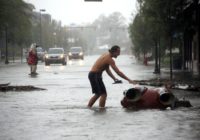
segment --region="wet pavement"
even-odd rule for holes
[[[87,140],[100,140],[104,139],[113,140],[123,140],[121,139],[131,140],[135,139],[142,140],[160,140],[158,139],[167,140],[200,140],[200,94],[197,92],[179,91],[173,90],[174,94],[179,98],[185,98],[189,100],[193,106],[192,108],[179,108],[175,110],[162,110],[152,109],[135,111],[127,110],[121,107],[120,102],[123,96],[123,91],[132,87],[128,82],[123,80],[123,84],[111,84],[114,82],[104,73],[104,81],[107,88],[108,96],[106,105],[106,109],[102,110],[98,109],[98,102],[95,104],[93,109],[89,109],[86,107],[89,99],[92,96],[89,82],[87,76],[88,72],[98,56],[86,56],[84,61],[78,60],[68,61],[67,66],[57,65],[44,66],[44,63],[38,63],[38,76],[34,77],[29,77],[29,67],[25,64],[18,64],[0,65],[0,83],[5,83],[10,82],[11,85],[31,85],[47,89],[43,91],[33,91],[27,92],[23,91],[19,92],[12,91],[8,92],[0,92],[0,140]],[[128,56],[120,56],[115,60],[120,69],[128,76],[133,79],[141,80],[159,77],[167,77],[169,74],[163,73],[158,76],[153,74],[154,69],[153,66],[144,66],[139,64],[132,58]]]

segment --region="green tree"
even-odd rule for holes
[[[159,58],[159,67],[155,65],[155,69],[160,69],[160,60],[159,53],[164,54],[165,49],[169,49],[171,53],[171,51],[173,46],[173,41],[175,37],[178,38],[183,38],[181,37],[184,27],[183,22],[183,18],[180,18],[180,15],[183,9],[183,7],[186,3],[186,0],[178,0],[172,1],[166,0],[168,1],[152,0],[138,0],[139,5],[139,9],[138,14],[142,17],[144,21],[146,26],[147,24],[146,32],[150,33],[150,37],[154,45],[151,45],[152,49],[155,48],[155,52],[154,53],[155,55],[156,65],[158,65],[157,62]],[[138,45],[137,43],[141,41],[137,39],[138,38],[133,39],[135,35],[132,34],[137,31],[137,35],[142,33],[136,29],[133,31],[135,29],[131,29],[136,27],[132,26],[135,24],[134,22],[138,22],[135,17],[135,20],[133,20],[133,25],[130,25],[130,31],[131,36],[133,43],[137,45],[135,47],[139,46]],[[170,69],[172,64],[171,60],[173,59],[170,59]],[[135,49],[139,51],[141,49]],[[143,28],[143,25],[142,27],[139,28]],[[172,56],[172,54],[169,55]]]
[[[1,0],[0,3],[0,19],[1,25],[0,30],[1,28],[1,34],[7,27],[8,34],[8,38],[9,42],[16,43],[28,42],[30,37],[29,35],[30,35],[31,22],[30,21],[32,9],[34,8],[33,6],[26,3],[22,0],[12,0],[6,1],[8,0]]]
[[[144,21],[145,19],[139,14],[137,14],[132,25],[131,23],[129,27],[130,37],[134,45],[133,50],[134,54],[139,58],[140,58],[140,54],[143,54],[145,58],[146,54],[146,53],[151,52],[152,45],[153,43],[151,39],[151,35],[149,30],[147,29],[149,28],[147,24],[148,23]]]
[[[8,64],[9,57],[12,53],[13,62],[14,60],[15,55],[23,54],[21,53],[22,48],[20,47],[21,45],[30,43],[30,38],[31,21],[30,21],[32,14],[33,5],[28,4],[26,3],[22,0],[1,0],[0,3],[0,40],[6,40],[5,47],[4,46],[0,46],[0,48],[5,56],[5,63]]]

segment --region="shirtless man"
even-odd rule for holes
[[[115,62],[112,58],[112,57],[117,58],[120,54],[120,47],[115,45],[106,53],[99,57],[95,63],[90,71],[88,76],[92,89],[92,91],[95,95],[89,100],[88,107],[92,107],[93,105],[100,96],[99,105],[99,107],[105,107],[105,106],[107,95],[106,89],[102,79],[102,75],[103,71],[106,71],[109,76],[115,81],[119,80],[112,74],[112,73],[109,67],[110,65],[114,71],[121,77],[126,80],[130,83],[133,83],[133,81],[129,79],[126,75],[121,72],[115,64]]]

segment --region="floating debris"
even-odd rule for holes
[[[8,84],[0,84],[0,91],[4,92],[9,91],[26,91],[41,90],[45,90],[47,89],[36,87],[31,85],[17,86],[11,86]]]
[[[179,90],[185,90],[189,91],[200,92],[200,86],[196,84],[196,85],[191,83],[185,82],[185,83],[181,81],[175,81],[171,82],[170,80],[162,79],[152,79],[150,80],[134,80],[137,84],[142,85],[151,86],[158,87],[167,86],[167,88]]]
[[[4,84],[0,84],[0,87],[5,86],[7,86],[11,83],[2,83]]]

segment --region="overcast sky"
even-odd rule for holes
[[[91,23],[96,19],[100,16],[99,15],[103,14],[107,16],[114,12],[120,12],[127,19],[127,23],[130,23],[132,18],[132,13],[135,14],[136,12],[136,0],[103,0],[103,2],[84,2],[84,0],[23,0],[30,3],[34,4],[37,12],[40,9],[45,9],[48,14],[52,15],[52,18],[58,20],[62,21],[63,26],[64,25],[68,25],[72,23],[79,24],[87,23]]]

